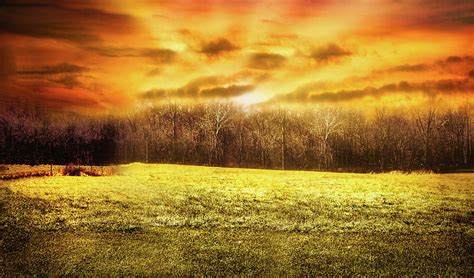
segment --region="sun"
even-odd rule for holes
[[[269,97],[264,94],[260,92],[250,92],[245,94],[232,98],[232,102],[233,101],[237,104],[239,104],[245,106],[250,106],[264,101],[268,99]]]

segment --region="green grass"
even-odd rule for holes
[[[309,274],[333,275],[338,274],[367,274],[371,275],[406,274],[473,275],[474,204],[473,189],[474,174],[418,175],[390,174],[354,174],[236,169],[187,166],[131,164],[123,166],[121,175],[110,177],[65,177],[61,176],[18,180],[0,184],[0,217],[1,249],[0,266],[9,274],[85,275],[230,274],[299,276]]]

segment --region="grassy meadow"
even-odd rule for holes
[[[291,276],[349,274],[381,275],[428,274],[473,276],[474,204],[474,174],[356,174],[240,169],[168,165],[135,164],[121,166],[121,173],[115,176],[91,177],[59,176],[0,181],[0,272],[5,274],[72,275],[178,275],[201,274],[287,275]]]

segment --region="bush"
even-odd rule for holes
[[[82,167],[71,164],[64,166],[62,174],[66,176],[110,176],[115,174],[119,171],[114,167],[99,167],[95,166],[95,167],[92,166]]]
[[[70,176],[80,176],[83,171],[84,173],[84,169],[78,166],[77,166],[70,164],[66,166],[65,166],[63,170],[63,175]]]
[[[9,170],[9,168],[5,165],[0,164],[0,172],[3,172]]]

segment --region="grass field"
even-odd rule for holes
[[[474,174],[434,174],[416,175],[394,174],[356,174],[234,169],[188,166],[131,164],[122,166],[122,174],[110,177],[71,177],[63,176],[23,179],[0,183],[0,227],[1,243],[0,272],[5,274],[90,275],[164,275],[213,274],[282,275],[298,276],[312,274],[328,275],[345,274],[385,275],[390,274],[428,274],[473,276],[474,204]]]

